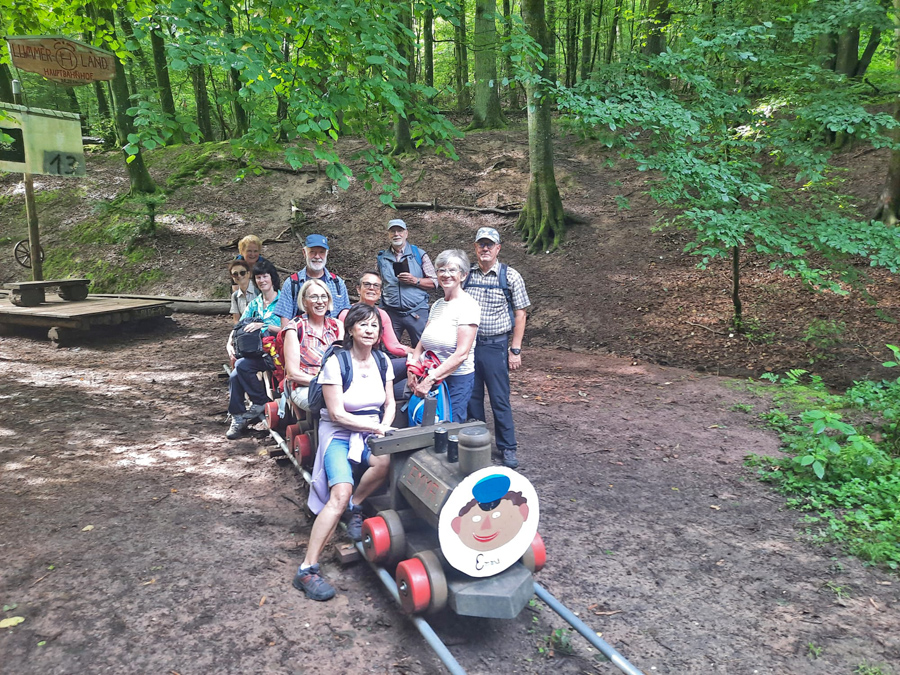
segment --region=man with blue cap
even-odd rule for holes
[[[471,549],[484,552],[497,549],[514,539],[528,518],[529,510],[526,499],[521,492],[510,491],[511,480],[507,475],[497,473],[480,479],[472,489],[473,499],[461,509],[458,516],[451,521],[451,527],[464,545]]]
[[[397,337],[401,339],[404,329],[408,334],[413,348],[418,344],[429,317],[429,291],[437,287],[437,278],[434,266],[427,253],[408,242],[408,225],[401,219],[391,219],[387,225],[391,246],[377,254],[378,269],[383,279],[381,306],[390,318]]]
[[[498,260],[501,247],[500,235],[495,228],[483,227],[477,230],[475,237],[475,265],[462,286],[481,306],[481,318],[475,344],[475,380],[468,406],[468,418],[485,421],[484,389],[487,389],[494,420],[496,442],[506,467],[514,469],[518,467],[517,448],[510,398],[509,371],[521,367],[521,351],[527,316],[526,310],[530,305],[524,281],[518,272]]]
[[[274,312],[279,317],[282,329],[293,319],[301,313],[298,307],[297,296],[302,285],[309,279],[319,279],[325,283],[332,296],[333,306],[330,316],[337,317],[340,311],[350,307],[349,297],[344,280],[326,268],[329,249],[327,237],[319,234],[309,234],[305,241],[304,251],[306,266],[286,279],[282,287]]]

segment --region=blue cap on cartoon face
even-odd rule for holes
[[[510,478],[502,474],[494,474],[479,480],[473,488],[472,493],[477,502],[481,504],[488,504],[502,499],[508,493],[511,483]]]

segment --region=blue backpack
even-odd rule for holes
[[[352,381],[353,370],[350,350],[344,348],[337,343],[333,343],[326,350],[321,361],[322,367],[332,355],[337,355],[341,373],[343,391],[346,392]],[[318,381],[321,371],[314,377],[309,385],[308,400],[310,412],[314,414],[320,413],[325,404],[322,386]],[[386,373],[390,363],[386,355],[379,350],[371,351],[377,362],[383,385],[386,385]]]
[[[436,391],[437,403],[437,408],[435,418],[430,424],[436,424],[440,422],[452,422],[452,410],[450,397],[446,382],[442,382]],[[424,399],[412,394],[408,402],[407,407],[409,426],[423,426]]]

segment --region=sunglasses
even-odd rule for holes
[[[493,248],[496,244],[495,242],[491,241],[484,242],[480,241],[476,242],[476,246],[480,248],[488,249],[489,250]]]
[[[243,277],[247,275],[249,273],[246,271],[232,271],[231,274],[234,277]]]

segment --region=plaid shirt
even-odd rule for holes
[[[469,286],[466,290],[478,303],[481,308],[481,322],[479,326],[478,335],[482,337],[488,337],[510,333],[514,329],[510,319],[506,295],[500,287],[498,272],[500,264],[498,260],[486,274],[475,264],[470,272],[471,282],[488,285],[486,287]],[[531,305],[522,276],[511,267],[507,267],[507,283],[512,296],[513,310],[525,309]]]

